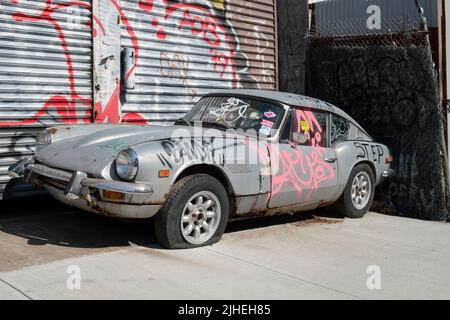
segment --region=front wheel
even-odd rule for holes
[[[353,168],[343,194],[337,203],[337,210],[343,215],[350,218],[361,218],[367,213],[371,206],[373,201],[375,189],[375,179],[374,174],[370,166],[366,164],[359,164]]]
[[[186,177],[177,182],[172,189],[166,201],[161,210],[155,218],[155,232],[158,240],[162,246],[171,249],[177,249],[198,247],[212,244],[220,240],[227,224],[229,213],[229,201],[227,193],[222,184],[216,179],[208,175],[201,174]]]

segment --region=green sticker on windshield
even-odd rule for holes
[[[253,112],[249,115],[249,119],[254,120],[259,119],[260,117],[259,113],[257,112]]]

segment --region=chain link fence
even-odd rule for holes
[[[409,16],[394,18],[384,19],[382,23],[382,28],[378,28],[370,29],[367,25],[367,21],[355,18],[316,24],[313,22],[309,30],[308,37],[311,47],[321,47],[325,46],[334,47],[369,47],[373,46],[392,47],[421,47],[425,48],[429,47],[429,37],[430,33],[426,31],[421,31],[417,19]]]

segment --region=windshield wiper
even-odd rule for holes
[[[211,122],[202,122],[202,126],[215,127],[220,128],[218,129],[222,129],[229,130],[227,129],[235,130],[234,128],[223,123]]]
[[[176,119],[175,125],[186,124],[189,126],[192,126],[192,123],[184,118],[182,117],[180,118],[177,120]]]

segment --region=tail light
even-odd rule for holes
[[[388,155],[387,157],[386,155],[386,161],[385,159],[387,165],[388,164],[389,164],[393,162],[393,156],[392,155]]]

